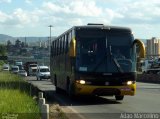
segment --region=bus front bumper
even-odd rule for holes
[[[131,96],[135,95],[136,89],[136,84],[129,85],[123,86],[98,86],[88,85],[76,84],[75,87],[76,90],[75,91],[76,95],[93,95],[106,96],[121,95],[131,95]]]

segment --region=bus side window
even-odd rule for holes
[[[51,47],[51,57],[53,57],[54,53],[54,42],[53,40]]]
[[[62,52],[62,38],[60,38],[59,41],[60,42],[59,49],[59,53],[61,56]]]
[[[63,54],[63,36],[61,39],[61,54]]]
[[[59,54],[59,38],[57,41],[57,57]]]
[[[67,55],[68,50],[69,46],[68,48],[69,44],[69,38],[68,40],[69,35],[67,33],[66,38],[66,43],[65,52]]]
[[[59,51],[58,55],[62,54],[61,53],[61,39],[59,39]]]
[[[54,41],[52,41],[51,50],[51,57],[55,56],[54,55]]]
[[[63,37],[63,42],[62,40],[63,44],[63,55],[65,52],[65,34]]]
[[[72,39],[75,38],[75,30],[73,28],[72,32],[71,36],[72,34]]]
[[[68,47],[70,47],[70,43],[72,39],[72,32],[70,32],[68,38]]]
[[[56,41],[54,41],[54,57],[56,54]]]
[[[55,56],[57,56],[57,39],[55,42]]]
[[[62,44],[62,55],[64,52],[64,35],[62,38],[62,42],[61,40]]]

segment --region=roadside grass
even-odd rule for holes
[[[11,116],[11,117],[15,115],[16,116],[18,115],[18,118],[15,117],[15,119],[40,119],[41,117],[40,111],[36,100],[37,98],[34,97],[34,99],[29,95],[32,95],[32,90],[33,90],[28,83],[23,80],[23,77],[20,76],[9,72],[7,71],[0,71],[0,119],[4,116],[4,119],[6,118],[6,116],[5,114],[15,114],[13,115],[11,115],[7,116],[8,118]],[[57,119],[68,119],[68,118],[65,114],[60,108],[60,107],[55,104],[53,104],[50,108],[50,118]]]
[[[31,88],[29,84],[22,79],[24,78],[20,76],[9,72],[7,71],[1,71],[0,74],[0,89],[7,89],[5,88],[10,89],[18,89],[22,91],[23,92],[25,92],[29,94],[30,95],[31,93],[31,89],[29,88]]]
[[[0,74],[0,82],[7,82],[20,81],[22,80],[22,77],[19,76],[11,73],[7,71],[1,71]]]
[[[40,119],[40,112],[39,107],[37,104],[36,100],[35,100],[29,95],[30,93],[30,89],[29,84],[22,79],[24,77],[21,77],[15,74],[9,73],[11,72],[1,71],[0,74],[0,119],[3,115],[1,114],[14,114],[18,115],[18,119]]]
[[[18,114],[18,119],[23,118],[21,117],[28,119],[40,119],[40,115],[39,106],[38,108],[37,103],[36,101],[31,98],[33,97],[28,96],[26,93],[22,92],[19,90],[3,89],[1,89],[0,92],[0,112],[1,114],[5,113],[10,114]]]

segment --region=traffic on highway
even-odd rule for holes
[[[160,26],[159,22],[160,16],[160,0],[95,0],[0,0],[0,119],[90,119],[160,119]]]
[[[75,26],[60,35],[51,43],[50,56],[50,65],[41,65],[36,61],[27,61],[15,60],[13,64],[7,64],[3,65],[3,71],[10,71],[15,74],[25,77],[24,80],[36,87],[41,91],[44,92],[49,103],[52,104],[52,100],[56,101],[60,106],[62,111],[64,112],[72,118],[75,116],[79,118],[92,119],[113,119],[120,118],[124,119],[133,118],[160,118],[160,100],[159,102],[160,97],[159,93],[160,89],[160,85],[158,84],[139,82],[138,77],[139,75],[143,75],[145,73],[137,74],[137,63],[140,59],[145,58],[145,46],[139,39],[135,39],[130,28],[106,26],[102,24],[89,24],[85,26]],[[138,46],[139,50],[136,50]]]

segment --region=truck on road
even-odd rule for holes
[[[142,73],[147,73],[150,68],[151,70],[151,67],[154,61],[152,60],[148,60],[146,59],[141,61],[141,65]]]
[[[37,62],[26,62],[24,66],[25,71],[26,69],[27,75],[27,76],[34,75],[36,75],[37,67]]]

